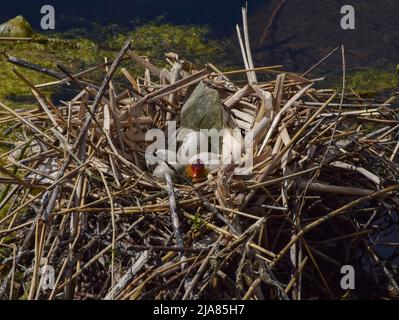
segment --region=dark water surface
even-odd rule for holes
[[[252,45],[257,65],[283,64],[288,69],[294,71],[304,71],[337,46],[345,44],[348,68],[394,65],[399,64],[399,0],[353,0],[349,1],[337,0],[287,0],[277,15],[265,41],[260,41],[274,9],[281,0],[248,0],[249,20]],[[92,32],[96,32],[91,27],[93,23],[114,24],[126,27],[133,26],[132,21],[146,22],[163,15],[163,21],[178,24],[196,24],[209,26],[214,38],[229,37],[236,43],[235,24],[241,23],[241,7],[246,2],[241,0],[84,0],[79,1],[73,0],[66,1],[58,0],[24,0],[10,1],[4,0],[1,5],[0,22],[20,14],[24,15],[36,29],[40,29],[41,5],[50,4],[56,8],[56,28],[60,32],[76,28],[87,28]],[[356,30],[342,30],[340,26],[341,7],[346,4],[354,5],[356,12]],[[341,60],[339,54],[332,57],[321,66],[324,71],[334,71],[340,68]]]
[[[124,25],[137,18],[143,21],[152,20],[160,16],[164,16],[165,21],[177,24],[190,24],[209,25],[219,35],[223,35],[230,34],[234,29],[235,24],[241,19],[241,6],[246,2],[239,0],[152,0],[85,0],[80,1],[72,0],[68,1],[56,0],[46,0],[42,1],[32,0],[18,0],[13,2],[9,1],[4,5],[0,11],[0,20],[6,20],[18,14],[24,15],[32,24],[37,29],[39,29],[41,16],[40,11],[41,6],[46,4],[53,5],[56,10],[58,31],[64,31],[73,28],[82,28],[95,22],[99,22],[105,24],[111,23]],[[252,12],[270,0],[250,0],[250,7]]]

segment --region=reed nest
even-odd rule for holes
[[[14,110],[1,103],[1,123],[15,139],[5,142],[9,149],[1,155],[0,242],[0,298],[6,299],[283,299],[342,298],[347,292],[340,287],[341,266],[352,265],[370,289],[367,297],[390,297],[398,288],[398,269],[375,250],[376,236],[395,220],[399,201],[398,147],[399,121],[395,95],[382,102],[362,98],[353,92],[346,93],[344,84],[341,92],[322,88],[322,79],[311,79],[310,73],[298,74],[283,71],[280,66],[253,68],[249,53],[241,41],[246,70],[222,72],[210,63],[202,69],[171,53],[166,54],[167,68],[160,68],[135,53],[128,40],[115,59],[76,74],[60,66],[60,71],[54,71],[8,56],[10,62],[58,78],[52,83],[34,85],[19,72],[15,71],[37,98],[38,109]],[[254,131],[251,151],[243,150],[242,157],[253,159],[250,173],[235,176],[234,171],[242,162],[219,166],[200,181],[194,181],[176,172],[174,179],[159,179],[145,163],[145,152],[150,142],[144,140],[147,131],[155,128],[166,130],[168,120],[179,120],[182,107],[199,82],[217,91],[230,126]],[[42,88],[56,85],[75,87],[80,92],[68,101],[53,102],[42,93]],[[368,259],[376,275],[373,279],[361,266],[360,259]],[[133,75],[129,69],[133,64],[145,68],[144,76]],[[104,73],[102,84],[94,83],[90,76],[95,71]],[[257,81],[261,74],[267,74],[270,80]]]

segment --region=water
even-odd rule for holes
[[[346,60],[348,70],[363,67],[395,65],[399,63],[399,27],[397,20],[399,13],[399,0],[379,0],[377,6],[375,1],[352,0],[351,4],[355,7],[356,17],[356,30],[342,30],[340,23],[342,16],[340,9],[346,2],[339,0],[288,0],[276,17],[265,43],[259,43],[272,12],[279,0],[251,0],[249,4],[249,22],[252,47],[257,65],[282,64],[292,71],[304,71],[333,49],[344,43],[346,50]],[[178,24],[191,24],[208,25],[212,32],[211,36],[217,38],[230,37],[236,45],[235,24],[241,23],[241,7],[246,2],[242,0],[92,0],[79,1],[75,0],[64,1],[58,0],[28,0],[10,1],[4,0],[0,12],[0,22],[20,14],[24,15],[36,29],[40,30],[40,7],[45,4],[53,5],[56,10],[56,28],[60,32],[76,28],[89,28],[95,22],[102,24],[114,24],[124,27],[134,26],[133,21],[147,22],[163,15],[163,21]],[[320,70],[325,73],[340,71],[341,65],[341,54],[336,54],[321,65]]]
[[[39,29],[41,16],[40,9],[43,4],[53,5],[56,9],[57,21],[57,30],[64,31],[73,28],[82,28],[95,22],[99,22],[103,24],[111,23],[115,24],[128,25],[130,21],[138,18],[143,21],[147,21],[152,20],[160,16],[164,16],[164,21],[179,24],[192,24],[209,25],[218,36],[227,35],[234,31],[235,24],[241,20],[241,6],[246,2],[239,0],[195,0],[191,1],[183,0],[111,0],[91,0],[79,1],[73,0],[69,1],[53,0],[40,1],[34,0],[20,0],[16,2],[11,1],[5,5],[3,3],[0,13],[0,20],[6,20],[18,14],[24,15],[32,24],[37,29]],[[266,2],[263,0],[255,0],[251,2],[251,11],[255,10]]]

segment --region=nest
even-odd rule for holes
[[[128,41],[115,59],[74,75],[60,65],[63,76],[55,82],[35,86],[16,71],[37,98],[39,109],[13,110],[0,103],[3,114],[0,122],[13,128],[15,140],[7,142],[10,150],[2,154],[0,207],[2,214],[0,221],[0,296],[4,299],[192,299],[286,299],[339,298],[347,292],[340,286],[342,265],[353,265],[368,288],[375,288],[373,296],[386,297],[397,289],[397,269],[376,251],[377,236],[397,219],[398,191],[398,144],[399,121],[396,109],[392,106],[395,96],[382,103],[363,99],[355,94],[320,88],[321,80],[283,71],[277,66],[222,72],[210,63],[203,70],[171,53],[166,55],[167,68],[160,68],[133,52]],[[150,142],[144,138],[150,129],[167,130],[168,121],[176,120],[178,124],[183,106],[199,83],[217,91],[229,128],[238,128],[242,134],[252,129],[251,149],[240,149],[240,159],[252,160],[246,174],[236,174],[236,169],[243,166],[243,160],[214,167],[199,181],[192,180],[167,163],[169,170],[164,179],[155,176],[145,157]],[[40,90],[51,85],[68,85],[80,90],[70,101],[53,104]],[[61,74],[13,57],[9,61],[48,74]],[[378,273],[377,280],[372,280],[361,268],[361,259],[368,259],[369,266]],[[89,73],[103,69],[105,75],[101,84],[94,84]],[[140,65],[146,70],[142,77],[133,75],[129,69],[132,64]],[[264,73],[270,78],[262,82],[256,78]]]

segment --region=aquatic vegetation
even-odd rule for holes
[[[368,68],[357,71],[349,72],[347,79],[347,88],[356,92],[361,95],[373,95],[381,93],[385,91],[391,91],[397,89],[399,85],[399,74],[392,68]]]
[[[134,50],[141,55],[149,57],[152,62],[165,65],[164,54],[170,51],[183,55],[195,63],[201,65],[208,61],[218,61],[218,57],[222,60],[221,54],[224,42],[219,43],[214,40],[207,39],[209,28],[196,26],[179,26],[168,24],[161,24],[156,21],[138,27],[131,31],[123,30],[118,34],[116,26],[95,26],[102,37],[89,37],[88,33],[83,30],[77,30],[62,34],[53,34],[50,39],[35,34],[33,41],[29,42],[21,41],[0,41],[0,52],[32,62],[53,70],[58,70],[57,64],[63,65],[72,71],[76,71],[103,62],[105,57],[113,57],[127,38],[131,37]],[[5,57],[0,57],[0,100],[11,106],[23,107],[24,102],[26,108],[36,103],[30,91],[12,71],[15,66],[7,63]],[[53,78],[31,71],[21,70],[24,75],[35,84],[54,81]],[[60,88],[46,91],[50,96],[57,93]],[[111,28],[113,32],[109,33],[105,42],[106,32]]]
[[[164,53],[172,51],[182,56],[196,64],[202,64],[208,61],[213,60],[221,53],[223,44],[208,38],[209,30],[207,27],[199,26],[181,26],[173,25],[168,23],[162,24],[156,22],[152,22],[138,27],[131,31],[123,34],[111,35],[108,39],[107,43],[110,48],[115,50],[120,47],[129,36],[132,39],[133,49],[140,54],[150,57],[153,62],[157,64],[165,64]]]
[[[38,37],[31,42],[20,41],[20,42],[0,41],[0,51],[10,56],[14,56],[45,67],[54,70],[58,70],[57,64],[61,64],[72,70],[78,70],[101,60],[101,52],[96,43],[86,39],[76,39],[67,41],[61,38],[55,38],[50,41],[42,37]],[[12,106],[17,105],[22,108],[21,102],[29,106],[35,103],[30,91],[14,73],[13,70],[14,66],[7,62],[4,56],[0,58],[0,68],[2,71],[0,74],[0,101]],[[55,79],[33,71],[25,70],[20,70],[29,80],[35,84],[53,81]],[[46,91],[50,94],[54,91]]]

